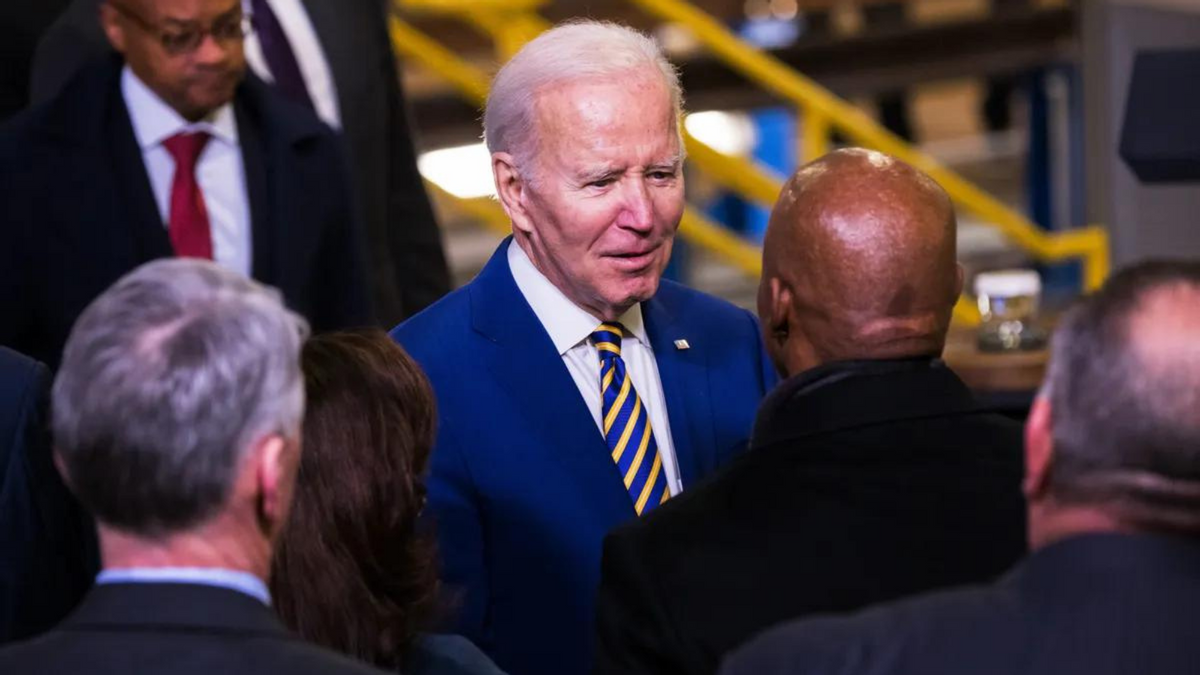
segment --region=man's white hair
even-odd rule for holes
[[[682,111],[682,93],[678,73],[652,38],[628,27],[609,22],[579,20],[562,24],[543,33],[525,45],[497,74],[493,81],[484,112],[484,136],[489,152],[506,152],[513,155],[519,168],[525,165],[536,149],[534,134],[534,104],[539,93],[549,86],[586,79],[612,79],[650,68],[660,73],[670,96],[677,121]]]

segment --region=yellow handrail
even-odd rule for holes
[[[655,16],[686,26],[712,51],[747,78],[798,107],[804,117],[803,151],[806,162],[827,151],[830,129],[836,127],[855,141],[901,158],[932,175],[963,208],[999,229],[1012,241],[1037,258],[1050,261],[1078,257],[1084,260],[1084,285],[1088,290],[1099,286],[1109,270],[1107,232],[1095,226],[1050,234],[923,153],[915,150],[863,113],[775,58],[744,43],[707,14],[680,0],[629,0]],[[551,25],[534,12],[547,0],[471,0],[393,0],[404,7],[458,14],[492,37],[502,58],[507,58],[527,39]],[[485,73],[394,15],[390,16],[389,27],[395,50],[406,58],[420,62],[451,83],[472,103],[481,106],[486,99],[489,79]],[[723,154],[695,138],[684,129],[683,136],[690,159],[722,186],[762,205],[772,206],[782,186],[782,179],[752,162]],[[718,255],[721,259],[753,276],[761,273],[758,249],[689,208],[682,224],[681,235]],[[459,200],[452,200],[493,228],[510,229],[500,207],[490,200]],[[956,320],[977,323],[979,314],[972,299],[964,295],[954,309]]]
[[[1082,256],[1085,262],[1084,287],[1091,289],[1101,284],[1108,268],[1107,235],[1103,229],[1093,226],[1056,234],[1048,234],[1016,212],[885,129],[864,113],[772,56],[745,43],[709,15],[682,0],[629,0],[663,21],[675,22],[686,27],[715,54],[741,74],[765,89],[800,107],[807,116],[805,143],[820,146],[810,151],[814,154],[824,151],[826,124],[831,124],[857,142],[890,154],[920,168],[937,180],[956,202],[986,222],[994,224],[1012,241],[1042,260],[1057,260]]]

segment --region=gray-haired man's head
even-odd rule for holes
[[[103,525],[143,537],[157,537],[198,526],[218,514],[228,499],[248,452],[266,437],[298,439],[304,406],[303,383],[299,367],[299,351],[308,329],[305,321],[285,308],[277,292],[213,264],[197,260],[177,259],[150,263],[125,276],[92,303],[74,325],[53,390],[53,429],[58,459],[75,493]]]
[[[1035,516],[1039,502],[1051,503],[1056,507],[1083,508],[1101,512],[1127,528],[1200,532],[1200,262],[1148,262],[1116,273],[1101,290],[1068,312],[1056,330],[1045,388],[1027,426],[1027,490]]]

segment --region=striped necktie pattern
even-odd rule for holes
[[[599,355],[604,435],[613,460],[617,466],[632,500],[637,514],[641,515],[670,498],[667,483],[648,413],[634,387],[621,355],[621,342],[626,330],[620,323],[604,323],[591,334]]]

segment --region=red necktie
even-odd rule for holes
[[[177,134],[163,141],[164,146],[174,159],[175,169],[171,194],[168,226],[170,238],[177,256],[213,259],[213,247],[209,220],[203,196],[195,176],[195,167],[198,158],[210,137],[203,132]]]

